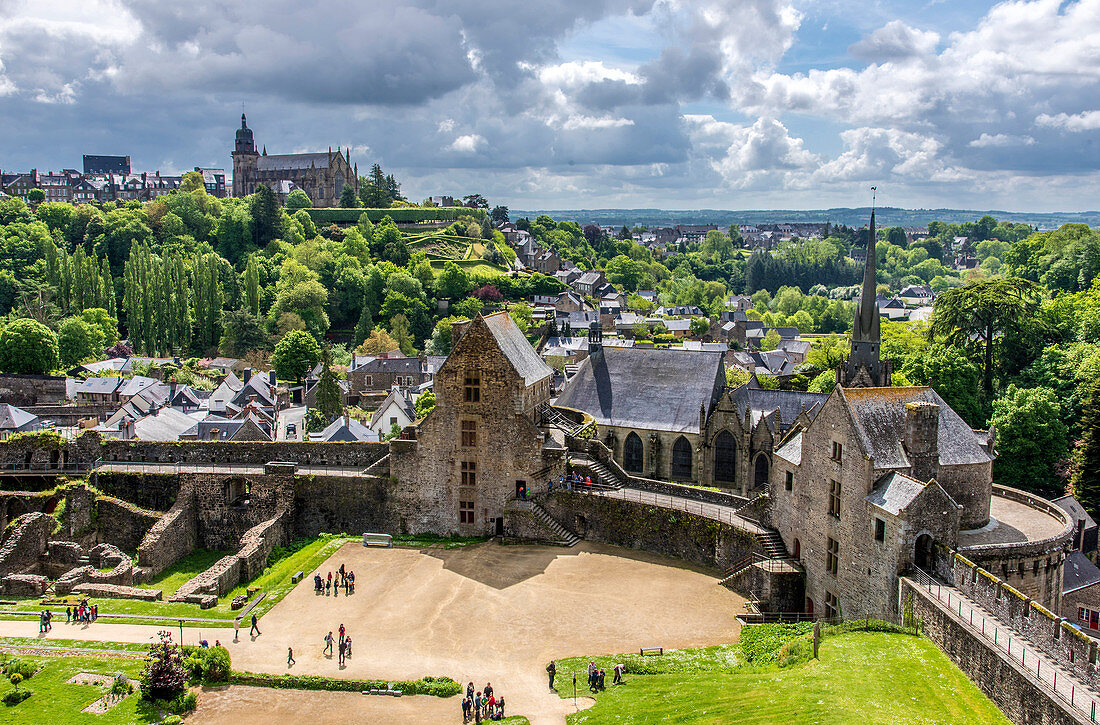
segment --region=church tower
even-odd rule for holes
[[[242,112],[241,127],[236,131],[235,142],[235,149],[232,154],[233,160],[233,182],[232,197],[242,197],[251,193],[259,154],[256,151],[254,140],[253,131],[247,127],[245,114]]]
[[[856,308],[851,340],[851,348],[849,360],[837,370],[837,382],[844,387],[889,387],[891,383],[891,364],[880,360],[880,315],[877,307],[876,272],[876,238],[874,201],[873,197],[862,291]]]

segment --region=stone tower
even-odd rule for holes
[[[246,187],[248,180],[254,177],[259,156],[255,147],[253,131],[247,127],[245,114],[242,112],[241,127],[236,131],[234,152],[232,153],[233,161],[233,197],[241,197],[251,193]]]
[[[875,212],[872,204],[863,283],[860,298],[856,309],[851,339],[851,350],[849,360],[837,370],[837,383],[845,387],[889,387],[891,383],[891,364],[880,360],[880,317],[877,306],[876,277],[876,245]]]

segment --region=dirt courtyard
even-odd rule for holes
[[[745,600],[718,584],[714,575],[669,558],[585,542],[571,549],[539,546],[506,546],[490,543],[455,549],[379,549],[351,543],[339,549],[319,570],[323,577],[343,564],[357,575],[355,595],[319,596],[313,592],[312,572],[259,622],[262,634],[253,640],[242,627],[240,641],[228,643],[235,669],[344,677],[414,679],[427,675],[447,675],[480,688],[488,681],[507,699],[509,714],[525,715],[533,722],[559,725],[574,708],[571,700],[562,700],[548,691],[544,666],[553,657],[632,651],[644,646],[691,647],[733,641],[738,635],[737,615]],[[275,711],[263,719],[272,724],[295,721],[295,696],[277,697],[275,690],[260,696],[243,687],[205,693],[189,723],[235,725],[257,715],[257,702],[268,702]],[[400,715],[403,722],[440,722],[440,702],[460,720],[459,698],[443,701],[425,696],[402,701],[399,709],[391,699],[361,696],[341,697],[349,715],[365,716],[368,710]],[[322,655],[324,634],[343,623],[353,640],[353,656],[342,669],[335,658]],[[558,687],[571,686],[571,673],[558,671]],[[287,646],[293,646],[296,666],[286,666]],[[583,691],[585,672],[578,677]]]

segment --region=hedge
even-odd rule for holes
[[[454,221],[463,216],[469,216],[479,219],[485,218],[486,210],[478,208],[456,207],[400,207],[396,208],[310,208],[306,210],[315,224],[345,224],[349,225],[357,223],[361,215],[365,214],[374,223],[380,222],[386,215],[398,223],[411,223],[435,221]]]
[[[446,698],[460,694],[463,690],[460,684],[448,677],[425,677],[417,681],[353,680],[337,679],[318,676],[235,672],[230,675],[229,684],[287,689],[360,692],[375,689],[393,689],[402,691],[404,695],[429,695]]]

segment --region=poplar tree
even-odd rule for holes
[[[245,298],[248,310],[254,315],[259,316],[260,310],[259,271],[258,264],[254,255],[250,255],[247,262],[244,276],[245,288]]]

